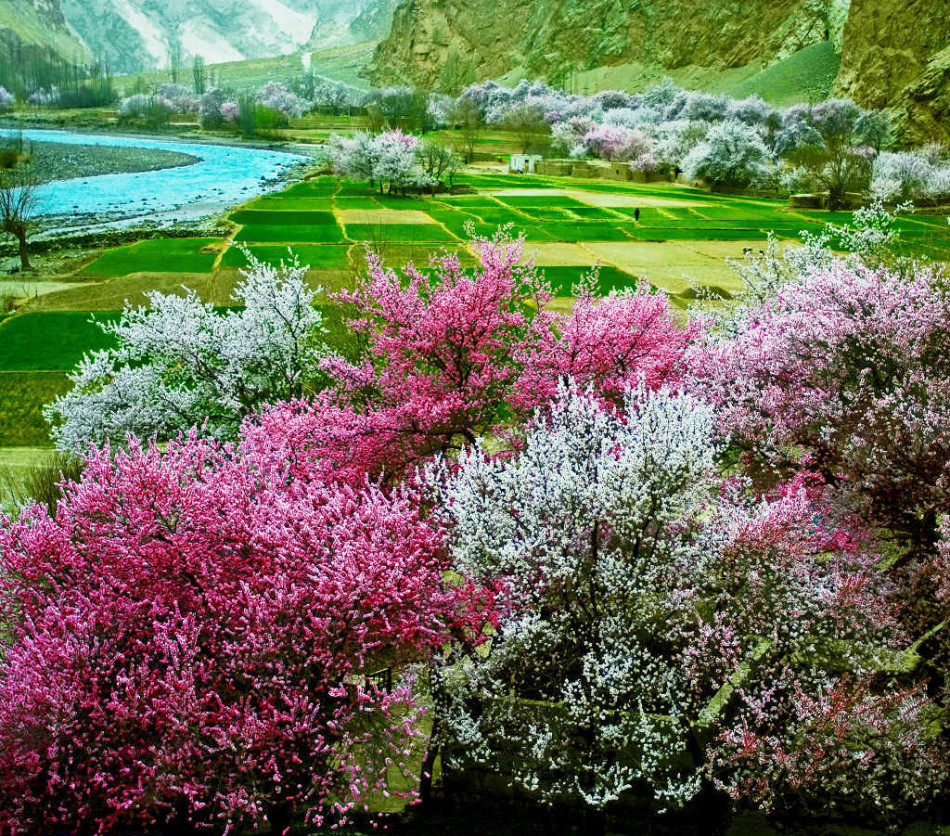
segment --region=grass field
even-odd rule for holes
[[[163,272],[209,272],[213,266],[217,255],[214,251],[205,251],[217,243],[217,239],[187,239],[155,239],[143,241],[109,251],[82,271],[83,275],[89,277],[112,277],[125,276],[136,272],[155,271],[158,267]]]
[[[0,328],[0,372],[23,371],[68,371],[74,368],[85,353],[113,345],[112,336],[103,332],[89,313],[57,312],[25,314],[9,318]],[[114,320],[118,314],[99,315],[96,319],[100,321]]]
[[[239,90],[251,88],[258,89],[270,81],[285,81],[303,73],[305,66],[303,53],[299,52],[288,55],[215,64],[208,67],[209,81],[212,86],[229,87]],[[376,45],[375,40],[347,46],[309,52],[309,63],[315,73],[345,82],[361,89],[367,89],[368,85],[360,73],[370,60]],[[141,74],[121,77],[115,81],[123,91],[134,89],[143,82],[154,87],[172,81],[171,70],[164,69]]]
[[[0,447],[50,447],[49,431],[42,413],[43,406],[69,390],[69,382],[65,372],[0,372]]]
[[[186,286],[214,305],[229,305],[247,259],[245,248],[255,257],[273,265],[297,257],[308,269],[308,282],[330,293],[353,286],[365,263],[366,245],[382,254],[386,264],[400,268],[410,261],[425,267],[431,255],[445,249],[456,252],[467,267],[475,263],[468,232],[489,236],[505,224],[526,237],[525,255],[542,269],[561,310],[570,306],[572,289],[594,265],[600,265],[598,288],[602,294],[647,282],[671,294],[675,305],[687,306],[698,284],[728,292],[736,289],[739,281],[725,261],[762,248],[770,231],[791,243],[802,230],[818,231],[828,223],[847,223],[851,214],[790,210],[785,203],[747,197],[718,195],[680,185],[518,176],[491,169],[471,170],[456,180],[476,188],[478,193],[412,198],[382,195],[362,183],[324,177],[300,183],[237,208],[228,217],[238,227],[232,241],[208,238],[151,239],[106,251],[68,281],[35,281],[45,292],[15,294],[30,297],[17,315],[0,319],[0,447],[44,447],[50,443],[41,407],[67,388],[66,370],[72,369],[85,352],[108,346],[108,338],[90,318],[116,316],[126,304],[144,304],[147,291],[182,292]],[[905,249],[950,261],[950,241],[944,217],[912,216],[899,220]],[[325,296],[320,299],[335,340],[344,339],[339,310]]]
[[[830,40],[810,45],[770,65],[759,60],[742,66],[720,69],[691,64],[672,69],[656,64],[647,64],[634,61],[605,65],[573,73],[568,83],[572,91],[589,95],[601,90],[616,89],[639,92],[669,76],[679,87],[724,94],[739,98],[755,94],[776,105],[782,107],[819,98],[826,98],[836,76],[841,60]],[[505,76],[505,82],[512,85],[523,77],[524,73],[517,70]]]

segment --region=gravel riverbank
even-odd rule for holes
[[[61,180],[78,179],[100,175],[145,172],[188,166],[199,162],[199,158],[189,154],[158,149],[107,146],[103,145],[65,145],[61,143],[39,142],[24,142],[24,150],[32,155],[30,168],[38,182],[44,183]]]

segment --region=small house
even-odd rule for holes
[[[512,154],[510,158],[509,163],[509,171],[515,173],[534,173],[537,165],[542,161],[542,157],[538,155]]]

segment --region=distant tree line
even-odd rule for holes
[[[112,104],[116,97],[109,65],[99,61],[88,63],[70,61],[49,48],[24,43],[17,38],[0,37],[0,85],[11,93],[19,102],[66,108],[98,107]]]

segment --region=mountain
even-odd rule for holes
[[[5,49],[4,54],[14,55],[25,47],[48,49],[66,59],[84,61],[90,57],[84,46],[67,24],[59,0],[0,0],[0,39]]]
[[[933,142],[950,142],[950,0],[853,0],[844,33],[841,67],[835,90],[867,106],[891,109],[902,132],[912,138]]]
[[[514,70],[528,77],[556,76],[597,67],[635,62],[670,69],[691,65],[722,70],[782,58],[812,44],[836,38],[843,24],[842,0],[587,0],[406,0],[396,11],[390,36],[379,45],[371,72],[378,82],[408,81],[425,85],[438,84],[445,65],[456,59],[473,62],[476,78],[499,77]]]
[[[407,83],[438,87],[461,63],[475,79],[545,77],[550,81],[581,80],[575,89],[602,89],[610,86],[641,87],[668,72],[685,85],[728,92],[747,91],[766,78],[801,99],[830,92],[850,96],[866,107],[888,107],[905,138],[950,141],[950,0],[682,0],[405,0],[395,12],[391,34],[378,45],[369,73],[375,83]]]
[[[62,0],[64,16],[94,54],[104,58],[119,72],[131,72],[168,66],[172,55],[180,56],[182,64],[189,64],[195,55],[201,55],[209,63],[287,55],[308,47],[317,48],[357,43],[363,36],[359,23],[352,33],[350,27],[368,13],[374,13],[380,0]]]
[[[355,3],[347,6],[347,14],[342,14],[319,21],[313,29],[308,47],[315,50],[323,50],[336,47],[381,40],[389,35],[394,12],[401,0],[364,0],[363,4]]]

